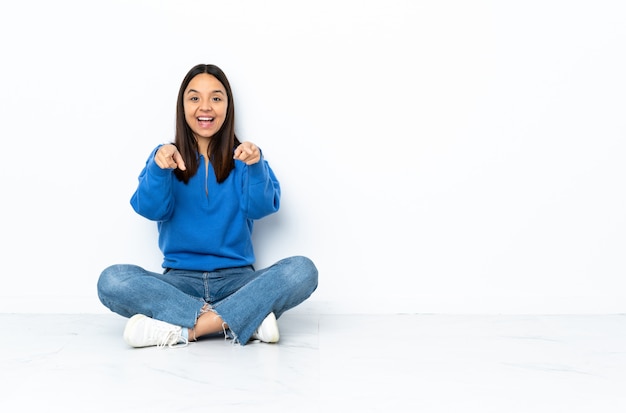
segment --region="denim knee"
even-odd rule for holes
[[[115,264],[104,269],[99,276],[97,284],[97,291],[99,299],[105,306],[109,307],[109,302],[108,297],[115,297],[120,290],[125,290],[123,285],[126,279],[124,275],[129,273],[129,269],[140,268],[134,265],[129,265]]]
[[[291,264],[294,270],[290,275],[295,283],[303,290],[308,290],[309,295],[317,288],[318,282],[318,270],[312,260],[304,256],[295,256],[291,258]]]

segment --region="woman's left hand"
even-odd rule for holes
[[[243,142],[235,149],[234,154],[234,159],[242,161],[248,165],[252,165],[260,161],[261,156],[260,149],[254,144],[250,142]]]

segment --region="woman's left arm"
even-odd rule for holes
[[[281,191],[279,182],[269,164],[263,157],[262,153],[256,145],[244,141],[235,151],[235,159],[239,159],[247,165],[244,172],[245,177],[244,182],[244,206],[247,210],[247,215],[249,219],[258,219],[278,211],[280,204]]]

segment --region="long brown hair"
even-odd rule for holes
[[[186,183],[196,174],[199,166],[198,146],[192,131],[186,121],[183,104],[184,92],[190,82],[196,75],[204,73],[212,75],[219,80],[226,89],[227,99],[227,110],[224,125],[210,138],[207,155],[211,159],[218,183],[223,182],[234,168],[233,150],[241,143],[236,136],[234,130],[235,120],[234,103],[231,88],[227,77],[219,67],[209,64],[198,64],[188,72],[182,81],[178,95],[176,110],[176,118],[175,145],[182,156],[186,166],[186,170],[175,169],[174,173],[178,179]]]

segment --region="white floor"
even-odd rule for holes
[[[167,412],[186,411],[209,412],[338,412],[500,412],[588,412],[601,413],[626,411],[626,316],[459,316],[435,315],[310,315],[293,312],[280,318],[281,340],[278,344],[253,343],[241,348],[222,338],[208,339],[179,349],[131,349],[120,338],[126,320],[113,314],[73,315],[0,314],[0,325],[4,338],[0,343],[1,412]]]

